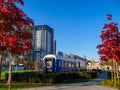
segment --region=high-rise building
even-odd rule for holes
[[[37,25],[36,27],[35,25],[34,34],[34,60],[36,60],[40,58],[43,58],[45,55],[50,54],[55,54],[56,48],[56,43],[54,39],[54,32],[53,28],[52,28],[47,25]]]

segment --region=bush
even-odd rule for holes
[[[71,80],[80,79],[92,79],[96,77],[96,72],[84,72],[86,71],[78,72],[67,72],[53,73],[41,73],[38,71],[30,71],[28,72],[13,72],[12,75],[12,81],[17,82],[21,82],[36,83],[57,83],[66,82]],[[8,73],[6,73],[6,81],[8,77]]]
[[[101,83],[101,85],[110,86],[111,87],[120,88],[120,82],[114,82],[114,83],[110,80],[102,80]]]
[[[101,83],[101,85],[110,86],[112,86],[112,84],[111,80],[102,80]]]
[[[120,82],[115,82],[114,84],[113,82],[113,87],[118,88],[120,88]]]

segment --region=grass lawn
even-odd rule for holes
[[[0,88],[0,90],[8,90],[8,88]],[[18,90],[16,88],[12,88],[14,89],[10,89],[13,90]]]
[[[17,90],[17,88],[30,88],[37,87],[46,86],[50,86],[54,85],[63,84],[75,83],[86,82],[91,80],[82,80],[78,79],[80,80],[74,80],[68,81],[61,83],[54,84],[50,83],[23,83],[25,82],[21,83],[12,83],[12,84],[13,89],[11,90]],[[8,90],[7,86],[8,87],[9,86],[4,83],[0,83],[0,87],[3,86],[4,86],[4,88],[0,88],[0,90]]]
[[[2,80],[5,79],[5,72],[3,70],[1,73],[1,78]]]
[[[11,90],[17,90],[19,88],[30,88],[37,87],[46,86],[50,86],[54,84],[51,84],[47,83],[49,84],[45,83],[46,84],[37,83],[12,83],[12,87],[13,89]],[[0,83],[0,90],[8,90],[8,85],[5,84],[7,83]],[[2,87],[2,88],[1,89],[1,87]]]

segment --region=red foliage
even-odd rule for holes
[[[102,40],[102,44],[101,44],[96,47],[100,50],[98,50],[98,54],[100,55],[100,59],[105,61],[109,61],[108,60],[113,58],[118,62],[120,62],[120,32],[118,31],[118,27],[116,23],[112,22],[111,23],[105,24],[103,28],[102,33],[100,37]],[[108,14],[107,16],[108,20],[111,20],[112,19],[112,15]]]
[[[111,14],[107,14],[107,18],[108,20],[112,20],[112,15]]]
[[[23,11],[16,6],[17,3],[21,4],[19,5],[24,5],[24,4],[23,0],[0,0],[0,52],[5,51],[3,50],[7,50],[9,53],[14,54],[20,54],[25,52],[26,51],[30,50],[32,46],[31,42],[28,40],[32,38],[32,33],[29,31],[27,31],[29,27],[30,28],[34,26],[34,25],[33,21],[28,17],[27,16]]]
[[[26,31],[22,33],[22,38],[26,40],[27,39],[33,38],[32,37],[32,33],[27,31]]]

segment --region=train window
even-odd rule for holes
[[[75,67],[75,63],[73,61],[73,67]]]
[[[76,66],[77,67],[79,67],[79,63],[77,61]]]
[[[71,63],[71,67],[73,67],[73,63]]]
[[[65,66],[69,67],[69,62],[67,61],[66,63],[68,64]]]
[[[59,66],[61,66],[61,61],[59,61]]]
[[[72,67],[75,67],[75,65],[73,61],[72,63]]]
[[[65,66],[65,61],[63,61],[64,63],[64,68]]]
[[[70,62],[68,62],[68,67],[70,67],[70,63],[69,65]]]
[[[72,67],[72,63],[70,61],[69,63],[69,67]]]
[[[78,67],[81,67],[80,62],[78,62]]]
[[[74,62],[74,67],[76,67],[76,62]]]
[[[64,61],[64,67],[66,67],[66,61]]]
[[[47,67],[50,67],[50,63],[47,63]]]
[[[46,62],[47,68],[52,68],[52,60],[51,62],[50,60]]]
[[[62,61],[62,67],[64,67],[64,61]]]
[[[65,67],[69,66],[67,65],[67,61],[65,61]]]

